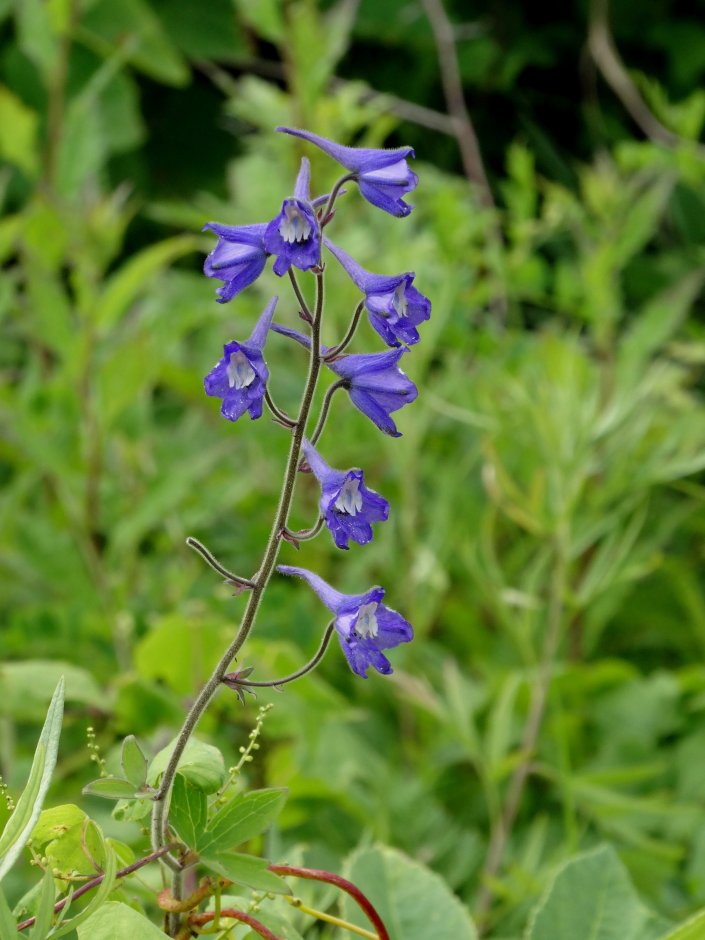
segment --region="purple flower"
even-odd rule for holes
[[[235,421],[247,411],[252,419],[258,419],[262,414],[265,389],[269,374],[262,352],[271,323],[278,298],[274,297],[259,319],[249,339],[244,344],[233,341],[225,345],[223,358],[218,362],[204,380],[204,385],[207,395],[222,398],[221,414],[229,420]]]
[[[332,361],[326,361],[326,365],[341,378],[343,387],[348,391],[353,404],[385,433],[397,438],[401,436],[389,414],[416,400],[418,393],[417,387],[398,366],[398,361],[409,349],[401,348],[380,353],[342,355]],[[311,338],[297,330],[274,324],[272,330],[286,336],[308,349],[311,349]],[[321,347],[322,354],[326,355],[327,347]]]
[[[312,587],[322,601],[335,614],[335,627],[344,653],[353,671],[363,678],[367,678],[366,672],[370,666],[385,675],[392,672],[391,664],[381,651],[392,648],[413,638],[413,628],[400,614],[382,604],[385,593],[382,587],[374,587],[362,595],[346,595],[337,591],[315,574],[303,568],[279,565],[277,570],[284,574],[301,577]]]
[[[306,459],[321,486],[320,511],[337,547],[348,550],[349,538],[360,544],[368,543],[373,537],[371,523],[387,520],[389,511],[389,504],[383,497],[366,487],[362,470],[353,469],[346,472],[332,469],[310,443],[304,439],[303,448]]]
[[[364,270],[356,261],[340,248],[324,237],[324,243],[341,264],[354,283],[365,296],[365,304],[371,325],[389,346],[412,345],[420,341],[416,325],[430,318],[431,302],[412,285],[416,274],[408,272],[394,276],[375,275]]]
[[[204,271],[207,276],[222,280],[224,284],[216,290],[219,303],[227,302],[255,281],[263,271],[268,256],[264,246],[264,235],[267,225],[263,224],[232,226],[211,222],[204,226],[204,231],[210,229],[219,237],[215,247],[207,257],[204,266]]]
[[[376,426],[385,433],[395,437],[401,436],[389,414],[416,399],[418,391],[415,385],[398,366],[398,361],[407,350],[403,348],[380,353],[360,354],[350,354],[328,363],[329,367],[342,379],[353,403],[361,412],[371,419]]]
[[[388,149],[357,148],[344,146],[305,130],[277,127],[278,131],[302,138],[317,146],[348,170],[359,186],[360,192],[367,201],[396,217],[406,217],[413,207],[404,202],[402,197],[415,188],[419,178],[408,166],[405,158],[414,156],[413,148],[407,147]]]
[[[310,200],[309,186],[310,182],[310,165],[307,159],[303,158],[297,179],[293,198],[284,200],[280,213],[266,227],[264,235],[264,246],[267,252],[277,256],[273,268],[275,274],[282,276],[293,266],[305,271],[319,264],[320,258],[320,228],[314,207]]]

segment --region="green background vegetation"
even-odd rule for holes
[[[59,762],[48,805],[79,801],[108,833],[143,850],[140,825],[115,822],[104,802],[78,794],[95,773],[85,738],[90,725],[110,766],[121,738],[134,733],[152,755],[165,745],[232,634],[242,605],[183,545],[187,534],[200,538],[236,572],[254,570],[268,533],[287,445],[286,434],[267,420],[226,425],[200,383],[226,341],[245,335],[279,283],[269,270],[248,293],[221,307],[199,268],[214,239],[199,232],[208,219],[236,224],[270,219],[289,193],[302,152],[311,156],[316,191],[327,191],[336,171],[321,154],[271,131],[278,124],[302,126],[345,143],[414,145],[420,181],[414,213],[404,223],[374,211],[353,191],[340,203],[334,237],[367,268],[391,273],[413,269],[434,310],[404,367],[420,387],[420,399],[398,416],[403,438],[389,441],[339,400],[322,449],[334,466],[361,465],[394,510],[370,546],[338,554],[325,536],[282,558],[316,570],[344,591],[384,584],[389,602],[415,624],[416,641],[394,652],[395,677],[360,682],[333,648],[315,675],[258,701],[274,702],[248,782],[290,788],[289,799],[265,851],[273,858],[300,851],[311,865],[361,867],[374,842],[395,847],[439,873],[493,939],[587,937],[575,899],[606,878],[620,931],[603,937],[657,937],[705,905],[705,621],[704,402],[705,157],[698,141],[705,118],[705,27],[679,3],[618,4],[608,13],[612,39],[643,109],[667,135],[635,121],[605,78],[605,63],[593,42],[603,9],[582,4],[448,3],[462,81],[496,206],[468,181],[447,107],[427,4],[390,0],[332,3],[231,0],[0,0],[0,593],[0,768],[13,793],[24,784],[45,709],[60,674],[67,675],[67,706]],[[270,589],[245,660],[261,679],[294,670],[315,648],[327,618],[309,591],[278,578]],[[224,690],[198,729],[233,761],[256,719]],[[276,398],[293,408],[306,365],[284,340],[271,337],[267,352]],[[350,285],[332,269],[325,341],[341,336],[355,300]],[[565,904],[577,919],[568,933],[557,912],[528,917],[560,866]],[[294,517],[302,527],[314,521],[315,488],[302,480]],[[5,882],[15,901],[37,877],[28,864]],[[366,325],[355,349],[380,347]]]

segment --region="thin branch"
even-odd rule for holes
[[[465,173],[468,179],[478,187],[481,203],[487,207],[494,207],[494,200],[484,166],[477,136],[465,102],[453,29],[441,0],[423,0],[423,5],[433,33],[436,46],[442,85],[448,109],[452,119]]]
[[[288,271],[288,275],[303,315],[304,319],[309,323],[311,323],[313,319],[308,305],[302,293],[293,269],[291,266]]]
[[[300,898],[292,896],[284,896],[283,899],[303,913],[329,924],[363,937],[367,940],[378,940],[378,935],[364,928],[361,928],[343,919],[311,907],[303,903]]]
[[[178,847],[180,843],[172,843],[164,846],[160,849],[134,862],[122,869],[118,870],[115,877],[119,879],[129,875]],[[72,902],[97,887],[103,882],[105,875],[101,874],[92,879],[73,892],[70,896],[59,900],[54,906],[54,913],[59,913],[70,900]],[[34,925],[37,917],[32,917],[16,925],[18,932]]]
[[[199,541],[193,537],[188,536],[185,543],[191,548],[198,552],[212,569],[225,577],[228,581],[246,588],[253,588],[255,585],[252,580],[236,575],[220,563],[210,551]]]
[[[590,11],[590,21],[588,37],[588,47],[594,61],[602,75],[633,120],[647,137],[654,142],[673,148],[684,142],[682,139],[663,125],[654,115],[631,78],[618,52],[611,33],[609,23],[609,0],[592,0]],[[705,147],[696,144],[700,156],[705,155]]]
[[[335,623],[331,622],[327,627],[318,650],[309,662],[297,671],[278,680],[258,681],[252,681],[246,678],[241,678],[239,673],[226,674],[222,680],[225,685],[235,689],[239,687],[250,688],[264,688],[268,687],[277,688],[301,677],[314,669],[324,656],[334,631]]]
[[[264,398],[269,410],[279,423],[288,428],[291,429],[295,426],[296,422],[275,404],[270,392],[268,385],[266,385]]]
[[[326,520],[320,515],[315,525],[307,529],[292,531],[288,529],[285,530],[287,537],[298,542],[311,540],[319,534]]]
[[[492,883],[498,874],[509,838],[519,810],[524,788],[530,772],[544,717],[553,669],[562,634],[566,572],[565,551],[561,544],[557,546],[543,649],[520,746],[522,757],[511,778],[503,808],[493,827],[482,876],[482,882],[474,912],[481,934],[486,928],[485,920],[492,900]]]
[[[354,337],[364,308],[365,302],[363,298],[358,304],[355,310],[347,331],[341,342],[328,351],[323,358],[325,362],[329,362],[345,350]]]
[[[284,940],[272,932],[261,922],[248,913],[231,908],[223,908],[220,912],[220,918],[229,918],[246,924],[253,930],[266,940]],[[199,926],[207,924],[213,921],[216,916],[216,912],[192,913],[189,917],[189,923],[195,926]]]
[[[325,395],[322,405],[321,411],[314,431],[310,439],[311,446],[315,446],[318,441],[324,429],[333,396],[337,390],[346,386],[346,380],[338,380],[329,387]]]
[[[356,885],[336,874],[323,870],[300,868],[292,866],[274,864],[269,866],[269,870],[280,875],[298,877],[303,879],[320,881],[338,887],[352,897],[363,911],[378,934],[379,940],[390,940],[389,934],[379,914],[371,902]]]

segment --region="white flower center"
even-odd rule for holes
[[[378,635],[379,630],[376,615],[376,611],[379,605],[375,602],[362,605],[359,609],[354,631],[363,638],[374,637]]]
[[[240,350],[237,351],[231,354],[226,370],[229,386],[231,388],[240,389],[249,386],[257,376],[245,354]]]
[[[402,281],[395,290],[392,301],[394,308],[399,316],[406,316],[408,303],[405,292],[406,288],[406,282]]]
[[[284,207],[284,216],[281,221],[279,227],[279,232],[283,239],[288,243],[301,242],[308,238],[311,234],[312,228],[308,221],[295,203],[289,202]]]
[[[362,509],[362,496],[359,490],[360,480],[354,476],[346,479],[334,504],[334,508],[344,513],[354,516]]]

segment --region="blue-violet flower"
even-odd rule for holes
[[[403,196],[414,189],[418,182],[418,177],[409,167],[406,160],[415,153],[411,147],[388,149],[359,148],[344,146],[305,130],[279,127],[278,131],[302,138],[316,145],[350,172],[351,177],[357,181],[361,193],[367,201],[396,217],[406,217],[414,207],[403,201]]]
[[[267,223],[241,226],[230,226],[212,222],[204,225],[204,231],[210,229],[219,237],[215,247],[207,257],[204,266],[204,274],[221,280],[225,283],[216,290],[218,302],[225,303],[253,283],[263,271],[268,256],[264,246],[264,234],[267,227]]]
[[[394,671],[382,651],[413,639],[413,628],[400,614],[381,603],[385,595],[384,588],[374,587],[364,594],[356,595],[346,595],[338,592],[317,575],[303,568],[280,565],[277,570],[283,574],[301,577],[312,587],[322,601],[335,615],[335,626],[342,649],[353,671],[363,678],[367,678],[367,671],[370,666],[385,675]]]
[[[235,421],[247,411],[252,419],[258,419],[262,414],[265,389],[269,374],[262,352],[272,320],[278,298],[274,297],[260,317],[249,339],[243,343],[233,341],[225,344],[223,357],[204,379],[204,385],[207,395],[222,398],[221,414],[229,420]]]
[[[399,367],[398,360],[409,350],[404,347],[380,353],[358,354],[346,354],[325,364],[340,377],[342,386],[347,390],[354,405],[364,414],[372,420],[379,429],[393,437],[401,436],[389,414],[416,400],[418,393],[417,387]],[[311,339],[300,331],[274,323],[272,330],[290,338],[306,348],[311,349]],[[324,356],[328,351],[326,347],[320,347]]]
[[[319,264],[320,258],[320,228],[315,209],[310,200],[310,163],[303,157],[297,179],[293,197],[284,200],[281,211],[266,227],[264,238],[264,246],[267,252],[277,257],[273,267],[275,275],[282,276],[293,266],[305,271]]]
[[[419,391],[415,385],[398,366],[398,361],[407,350],[403,348],[380,353],[358,354],[345,355],[327,364],[342,379],[352,402],[361,412],[371,419],[376,426],[385,433],[394,437],[402,436],[389,414],[416,399]]]
[[[412,345],[420,341],[416,325],[430,318],[431,302],[412,285],[416,274],[408,272],[394,276],[375,275],[365,270],[341,248],[324,238],[324,243],[344,268],[353,282],[365,296],[364,302],[372,326],[388,346],[397,347],[403,344]]]
[[[349,538],[360,544],[365,544],[373,538],[371,523],[387,520],[389,511],[389,504],[382,496],[365,486],[363,470],[357,469],[342,471],[331,468],[311,444],[304,439],[303,450],[307,461],[313,473],[321,485],[320,512],[337,546],[342,549],[349,549]]]

